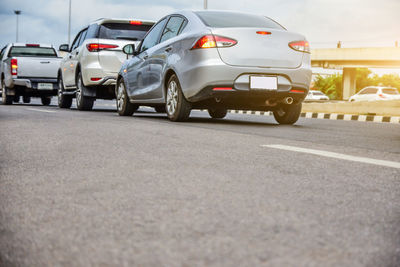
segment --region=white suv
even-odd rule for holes
[[[73,97],[76,97],[77,107],[80,110],[91,110],[95,99],[115,99],[115,85],[118,72],[123,62],[127,57],[122,51],[123,47],[128,44],[134,44],[137,46],[154,23],[150,21],[119,19],[99,19],[80,31],[75,38],[71,46],[64,44],[59,47],[59,50],[67,53],[63,59],[58,74],[58,81],[59,85],[58,94],[58,104],[60,108],[71,108]]]

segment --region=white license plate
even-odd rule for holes
[[[53,88],[53,84],[51,83],[38,83],[38,90],[52,90]]]
[[[278,81],[277,77],[269,76],[250,76],[250,89],[263,90],[277,90],[278,88]]]

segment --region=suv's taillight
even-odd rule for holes
[[[310,53],[310,49],[309,42],[307,41],[295,41],[290,43],[289,42],[289,47],[297,51],[301,52]]]
[[[221,36],[215,35],[206,35],[202,37],[201,37],[192,48],[193,49],[213,48],[217,47],[220,48],[229,47],[233,46],[237,44],[237,41],[233,39]]]
[[[18,69],[18,64],[17,59],[11,59],[11,75],[17,75]]]
[[[94,43],[90,43],[86,45],[89,52],[97,52],[101,50],[116,48],[118,48],[118,45],[102,44]]]

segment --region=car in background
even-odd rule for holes
[[[2,94],[2,103],[8,105],[19,102],[22,95],[23,103],[30,103],[32,97],[40,97],[43,105],[49,105],[51,102],[51,98],[57,94],[58,85],[57,78],[57,72],[59,68],[61,60],[57,52],[52,45],[42,44],[11,43],[1,49],[0,56],[0,74]]]
[[[212,118],[224,118],[228,109],[240,109],[260,111],[273,111],[275,119],[282,124],[294,124],[300,116],[302,103],[308,92],[311,78],[310,50],[308,41],[300,34],[287,31],[284,27],[267,17],[237,12],[219,11],[182,11],[164,17],[150,30],[137,48],[133,45],[124,46],[124,51],[134,56],[124,63],[119,73],[116,88],[118,114],[124,116],[133,115],[137,105],[145,105],[165,108],[168,118],[173,121],[184,121],[188,119],[192,109],[207,109]]]
[[[329,97],[322,92],[317,90],[310,90],[307,95],[305,99],[305,102],[319,102],[328,101],[330,100]]]
[[[154,22],[150,21],[121,19],[99,19],[81,30],[76,36],[71,46],[67,44],[61,45],[59,50],[67,53],[63,59],[60,67],[58,71],[58,81],[59,85],[58,96],[58,106],[61,108],[71,108],[73,97],[76,97],[77,108],[80,110],[91,110],[96,99],[115,99],[114,89],[118,72],[123,62],[128,58],[122,51],[123,47],[128,44],[134,44],[138,45]]]
[[[364,88],[361,90],[356,94],[350,97],[349,101],[351,102],[358,101],[371,101],[392,100],[400,100],[400,95],[397,89],[396,88],[388,87],[374,86],[371,86]]]

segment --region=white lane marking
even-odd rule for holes
[[[26,110],[36,111],[41,112],[50,113],[54,113],[57,111],[46,110],[40,109],[30,108],[26,108]]]
[[[262,147],[279,149],[284,150],[311,154],[326,157],[357,162],[364,163],[389,167],[400,169],[400,163],[391,161],[381,160],[363,157],[354,156],[338,153],[321,150],[309,149],[298,147],[282,145],[261,145]]]

